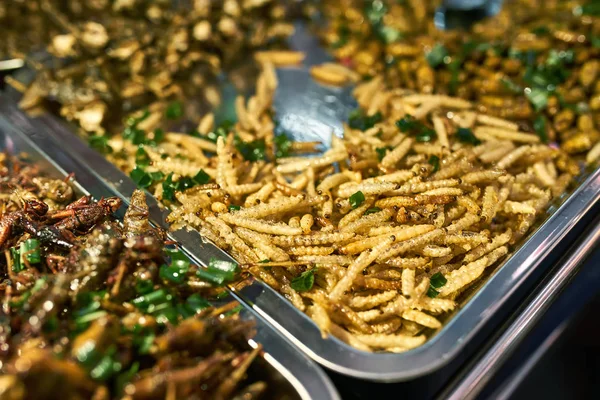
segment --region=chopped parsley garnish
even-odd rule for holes
[[[295,290],[301,292],[310,290],[313,286],[314,282],[314,277],[315,269],[311,269],[302,273],[298,276],[292,279],[290,286]]]
[[[432,298],[436,298],[439,294],[439,292],[432,287],[430,286],[426,294],[428,297]]]
[[[432,172],[434,173],[438,171],[440,167],[440,160],[438,156],[434,155],[433,155],[429,157],[428,163],[434,167]]]
[[[350,128],[365,131],[373,127],[377,123],[382,121],[382,116],[380,112],[377,113],[370,116],[365,115],[360,109],[356,109],[349,114],[349,118],[348,123]]]
[[[428,53],[426,53],[425,57],[427,61],[432,68],[435,68],[444,63],[444,59],[449,55],[447,48],[441,44],[437,43]]]
[[[350,205],[351,205],[353,209],[355,209],[361,205],[364,202],[365,198],[364,194],[360,191],[357,191],[357,192],[350,196],[349,199]]]
[[[220,260],[212,257],[207,268],[198,268],[197,274],[199,277],[213,284],[220,285],[233,281],[240,270],[238,265],[234,262],[224,260]]]
[[[145,189],[151,186],[153,183],[161,181],[164,177],[163,173],[159,171],[153,172],[145,172],[142,167],[136,166],[130,173],[130,177],[136,184],[140,188]]]
[[[274,140],[275,148],[275,158],[280,158],[289,156],[292,145],[293,142],[284,134],[280,134],[275,136]]]
[[[88,145],[101,153],[106,154],[112,153],[113,149],[108,143],[108,137],[101,135],[93,135],[88,138]]]
[[[473,133],[471,129],[467,128],[459,128],[457,131],[456,135],[458,139],[460,142],[474,145],[478,145],[482,143],[481,142]]]
[[[180,119],[183,115],[183,106],[181,102],[177,101],[171,101],[173,102],[169,103],[165,111],[165,114],[166,118],[173,120]]]

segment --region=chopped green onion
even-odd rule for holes
[[[415,138],[417,142],[429,142],[433,140],[437,137],[435,130],[427,128],[424,128],[417,134]]]
[[[266,144],[264,139],[260,139],[249,142],[244,142],[236,135],[234,139],[234,144],[236,148],[241,154],[245,160],[250,161],[255,161],[266,160]]]
[[[548,103],[549,97],[549,93],[547,90],[535,88],[531,88],[530,92],[526,92],[526,96],[532,104],[536,111],[540,111],[544,109]]]
[[[102,135],[93,135],[88,138],[88,142],[89,146],[100,152],[104,154],[108,154],[111,153],[113,149],[112,149],[110,145],[108,145],[108,139],[106,136]]]
[[[174,120],[181,118],[183,115],[183,105],[178,101],[172,101],[167,107],[165,112],[165,116],[169,119]]]
[[[600,48],[600,35],[596,36],[591,36],[590,41],[592,45],[592,47],[596,48]]]
[[[379,112],[370,116],[365,115],[360,109],[356,109],[349,114],[348,125],[349,123],[350,128],[365,131],[373,127],[376,123],[381,122],[383,118],[381,113]]]
[[[196,313],[197,313],[203,310],[212,306],[210,302],[207,300],[201,297],[199,294],[195,293],[188,297],[186,301],[186,305],[192,310]]]
[[[136,166],[143,167],[150,165],[150,159],[149,157],[142,146],[141,146],[136,150],[135,159]]]
[[[349,201],[353,209],[355,209],[361,205],[364,202],[365,198],[364,194],[360,191],[357,192],[350,196]]]
[[[544,143],[548,143],[549,139],[546,130],[546,119],[543,115],[539,115],[534,121],[533,123],[533,127],[535,131],[542,141]]]
[[[302,273],[298,276],[292,279],[290,286],[295,290],[300,292],[309,290],[313,287],[314,281],[314,277],[315,269],[311,269]]]
[[[510,92],[515,93],[521,93],[523,92],[523,88],[518,85],[511,80],[511,79],[507,77],[502,77],[501,82]]]
[[[115,374],[121,370],[121,363],[114,359],[116,348],[113,344],[107,351],[96,366],[90,371],[90,376],[95,380],[101,381],[105,381]]]
[[[116,379],[115,388],[115,392],[119,398],[123,393],[124,388],[134,377],[137,373],[139,369],[139,362],[135,361],[128,370],[119,374]]]
[[[21,262],[21,258],[19,249],[15,248],[10,249],[12,261],[12,271],[16,273],[17,273],[25,269]]]
[[[381,162],[387,153],[391,148],[392,147],[386,146],[388,147],[377,148],[375,149],[378,157],[378,160]]]
[[[146,294],[150,292],[154,289],[154,284],[152,280],[146,280],[138,279],[136,282],[135,288],[138,295],[142,295]]]
[[[459,141],[463,143],[469,143],[467,144],[477,145],[481,144],[481,142],[473,133],[471,129],[467,128],[459,128],[457,131],[456,135]]]
[[[434,167],[432,172],[434,173],[438,171],[439,171],[440,165],[440,160],[438,156],[433,155],[429,157],[428,163]]]
[[[148,109],[144,109],[146,110],[143,110],[141,116],[136,118],[137,117],[131,117],[126,120],[126,126],[129,127],[134,127],[138,125],[141,122],[146,119],[150,116],[150,112]]]
[[[402,118],[395,123],[398,128],[399,128],[401,132],[407,132],[416,128],[420,125],[419,124],[414,118],[410,116],[407,116]]]
[[[198,268],[197,274],[199,277],[209,282],[217,285],[221,285],[227,282],[233,281],[239,271],[239,267],[236,263],[224,260],[220,260],[215,258],[211,258],[208,266],[206,269]]]
[[[293,142],[284,134],[280,134],[275,136],[274,140],[276,152],[275,150],[275,158],[280,158],[289,156],[292,145]]]
[[[377,207],[372,207],[374,208],[370,208],[365,211],[364,215],[367,215],[379,212],[381,211],[381,208]]]
[[[229,205],[228,208],[230,212],[233,211],[237,211],[241,210],[241,206],[237,205]]]
[[[41,257],[40,242],[36,239],[28,239],[20,244],[20,253],[21,261],[26,261],[31,264],[37,264],[41,262]]]
[[[432,287],[430,286],[427,292],[427,296],[431,298],[436,298],[439,294],[439,292]]]
[[[445,57],[447,57],[449,53],[444,45],[437,43],[425,56],[425,57],[430,66],[434,68],[440,65],[444,62]]]
[[[230,310],[224,313],[223,315],[227,317],[230,316],[238,314],[243,308],[239,303],[237,306]]]
[[[203,185],[208,183],[210,180],[210,176],[202,169],[192,178],[194,182],[195,182],[199,185]]]
[[[149,354],[151,348],[154,343],[155,338],[155,334],[151,333],[144,335],[139,335],[134,336],[134,343],[137,347],[138,353],[141,354]]]
[[[442,273],[438,272],[439,273],[436,273],[430,277],[430,284],[433,288],[438,289],[444,286],[447,282],[447,280]]]
[[[160,267],[159,272],[159,276],[164,279],[176,284],[180,284],[184,282],[186,277],[186,274],[189,269],[190,265],[189,261],[185,260],[172,260],[169,266],[165,265]]]

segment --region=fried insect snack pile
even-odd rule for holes
[[[384,75],[390,86],[410,89],[423,93],[445,94],[475,101],[478,112],[512,120],[535,131],[544,142],[557,142],[569,154],[586,154],[600,139],[600,13],[596,1],[549,1],[527,0],[506,2],[498,15],[475,24],[468,31],[458,30],[440,31],[433,26],[433,9],[418,11],[416,2],[362,1],[324,2],[321,7],[329,23],[321,35],[338,61],[365,77]],[[594,159],[600,158],[600,147],[593,154]],[[406,18],[418,14],[424,18]]]
[[[173,211],[168,218],[175,228],[190,226],[231,254],[246,270],[284,294],[293,304],[313,318],[320,328],[357,348],[369,351],[404,351],[421,345],[440,325],[446,313],[456,308],[456,298],[490,269],[494,269],[520,239],[527,234],[553,197],[561,196],[580,166],[563,151],[543,144],[535,133],[523,131],[516,123],[479,113],[469,101],[442,95],[418,94],[385,86],[382,76],[357,86],[354,93],[361,107],[352,114],[342,139],[333,136],[331,149],[313,157],[294,157],[290,151],[314,151],[315,143],[295,143],[275,134],[269,106],[277,83],[272,68],[267,64],[257,84],[257,94],[246,101],[240,97],[236,103],[239,120],[233,127],[214,126],[211,114],[202,120],[195,135],[169,133],[162,142],[134,146],[126,139],[115,137],[108,142],[114,151],[108,157],[123,167],[140,186],[145,187]]]
[[[0,217],[0,245],[3,254],[0,263],[0,397],[14,399],[96,399],[233,398],[256,399],[267,389],[266,383],[248,378],[248,371],[261,350],[260,346],[253,350],[247,344],[253,329],[252,322],[240,320],[235,302],[215,309],[208,300],[223,291],[197,276],[199,271],[177,250],[167,250],[170,261],[166,260],[163,234],[149,226],[144,192],[135,191],[121,227],[111,215],[122,204],[117,197],[94,201],[87,197],[75,200],[70,185],[60,180],[41,178],[36,167],[3,153],[0,174],[2,213]]]
[[[0,24],[7,20],[8,28],[7,51],[15,56],[25,57],[36,72],[35,79],[26,90],[20,104],[23,109],[31,110],[41,105],[46,98],[59,102],[61,116],[77,122],[86,133],[102,133],[112,119],[121,122],[121,112],[142,108],[153,102],[186,97],[214,105],[220,101],[216,78],[247,53],[263,47],[280,45],[281,40],[293,32],[293,27],[284,20],[287,10],[274,0],[228,0],[222,1],[198,0],[187,2],[132,0],[121,1],[36,0],[0,8]],[[53,57],[43,65],[27,46],[30,41],[39,42],[39,37],[45,38],[48,50]],[[24,22],[38,20],[44,23],[29,25]],[[21,35],[32,39],[20,42]],[[24,14],[16,17],[17,9]]]

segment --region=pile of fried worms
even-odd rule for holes
[[[0,397],[8,399],[175,399],[179,398],[198,399],[256,399],[267,389],[266,382],[248,379],[248,370],[260,354],[261,346],[251,349],[247,342],[253,330],[252,322],[241,320],[233,303],[215,307],[207,300],[218,295],[223,290],[198,277],[198,269],[175,249],[165,250],[163,233],[149,226],[144,192],[136,190],[121,225],[112,215],[122,203],[117,197],[95,201],[87,197],[76,198],[69,182],[44,177],[38,166],[2,153],[0,175],[1,194],[0,247],[3,253],[0,263]]]
[[[588,152],[600,139],[600,8],[597,1],[523,0],[505,2],[498,14],[474,24],[468,29],[439,30],[433,23],[437,2],[406,1],[401,3],[379,0],[326,1],[318,5],[329,24],[318,32],[339,64],[352,70],[364,78],[383,76],[390,87],[404,88],[425,94],[440,94],[454,96],[473,101],[477,112],[511,120],[523,127],[536,132],[544,142],[557,142],[567,153],[575,155]],[[313,75],[330,84],[346,84],[348,80],[332,72],[336,64],[328,63],[318,67]],[[600,147],[595,147],[594,158],[600,158]]]
[[[354,94],[360,106],[352,115],[341,138],[333,136],[330,150],[306,158],[293,153],[317,152],[316,142],[298,143],[274,134],[275,126],[270,108],[277,81],[273,65],[266,62],[257,83],[256,96],[236,99],[238,122],[232,126],[215,126],[211,113],[201,120],[195,135],[168,132],[162,141],[135,145],[121,136],[107,140],[108,157],[172,210],[168,219],[174,229],[189,225],[234,257],[242,267],[283,294],[292,304],[312,317],[324,333],[329,333],[361,350],[402,352],[421,345],[431,333],[440,328],[445,315],[457,307],[456,299],[490,269],[494,269],[544,214],[549,201],[562,196],[573,177],[580,172],[580,165],[562,150],[543,144],[537,134],[521,130],[519,124],[477,112],[471,102],[443,95],[416,94],[403,90],[387,88],[381,76],[356,86]],[[131,119],[132,125],[148,117],[148,113]]]

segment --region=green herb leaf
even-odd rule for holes
[[[209,175],[202,169],[192,178],[198,185],[203,185],[208,183],[210,180],[211,179]]]
[[[292,141],[284,134],[280,134],[274,137],[274,141],[276,150],[275,153],[275,158],[280,158],[289,156],[292,145]]]
[[[440,65],[444,62],[445,57],[449,55],[448,51],[444,45],[437,43],[425,56],[425,57],[430,66],[434,68]]]
[[[148,334],[135,337],[134,342],[135,345],[137,345],[138,353],[143,355],[145,354],[149,354],[152,346],[154,343],[155,338],[155,334],[151,333]],[[139,338],[139,340],[135,340],[135,339]]]
[[[592,47],[596,48],[600,48],[600,35],[598,36],[591,36],[590,40]]]
[[[26,261],[30,264],[39,264],[41,261],[41,255],[40,242],[36,239],[28,239],[20,244],[20,255],[21,261]]]
[[[377,123],[382,121],[382,116],[380,112],[377,113],[370,116],[365,115],[360,109],[356,109],[349,114],[349,118],[348,123],[350,128],[365,131],[373,127]]]
[[[538,115],[540,116],[537,116],[533,123],[533,127],[535,131],[542,141],[544,143],[548,143],[549,139],[546,130],[546,118],[542,115]]]
[[[163,198],[169,201],[175,201],[175,193],[176,187],[174,186],[173,177],[173,173],[170,173],[167,177],[162,183],[163,194]]]
[[[367,215],[379,212],[381,211],[381,208],[377,207],[372,207],[374,208],[370,208],[365,211],[364,215]]]
[[[89,146],[100,152],[104,154],[107,154],[112,153],[113,150],[109,144],[108,146],[108,139],[106,136],[100,135],[93,135],[88,138],[88,142]]]
[[[144,109],[139,117],[131,117],[127,119],[125,123],[127,127],[135,127],[141,122],[146,119],[150,116],[150,113],[148,109]]]
[[[447,282],[447,280],[442,273],[438,272],[430,277],[430,284],[433,288],[438,289],[444,286]]]
[[[90,378],[100,381],[105,381],[117,373],[121,370],[121,363],[115,360],[116,348],[115,346],[111,346],[104,355],[99,362],[90,372]]]
[[[308,291],[313,287],[314,281],[314,277],[315,269],[311,269],[302,273],[298,276],[292,279],[290,286],[295,290],[299,292]]]
[[[349,202],[353,209],[355,209],[361,205],[364,202],[365,198],[364,194],[360,191],[357,191],[357,192],[351,195],[349,199]]]
[[[136,184],[138,188],[142,188],[144,189],[149,187],[152,185],[153,181],[152,177],[141,168],[136,166],[130,173],[130,177]]]
[[[177,101],[172,101],[167,107],[165,112],[165,116],[169,119],[174,120],[181,118],[183,115],[183,106],[181,102]]]
[[[439,171],[440,165],[440,160],[438,156],[433,155],[429,157],[428,163],[434,167],[432,173]]]
[[[463,143],[469,143],[467,144],[477,145],[481,144],[481,142],[473,133],[471,129],[467,128],[459,128],[457,131],[456,135],[459,141]]]
[[[549,98],[549,93],[547,90],[535,88],[531,88],[530,92],[526,92],[526,96],[532,104],[536,112],[537,111],[541,111],[547,106]]]
[[[531,32],[538,36],[545,36],[549,34],[550,34],[550,30],[547,26],[543,26],[543,25],[532,29]]]
[[[241,208],[241,206],[235,205],[229,205],[228,208],[230,212],[233,211],[239,211]]]
[[[146,294],[150,292],[154,289],[154,284],[152,280],[148,279],[145,280],[139,279],[136,282],[135,288],[136,292],[138,295],[142,295]]]
[[[427,296],[431,298],[436,298],[439,294],[439,292],[432,287],[430,286],[427,292]]]

